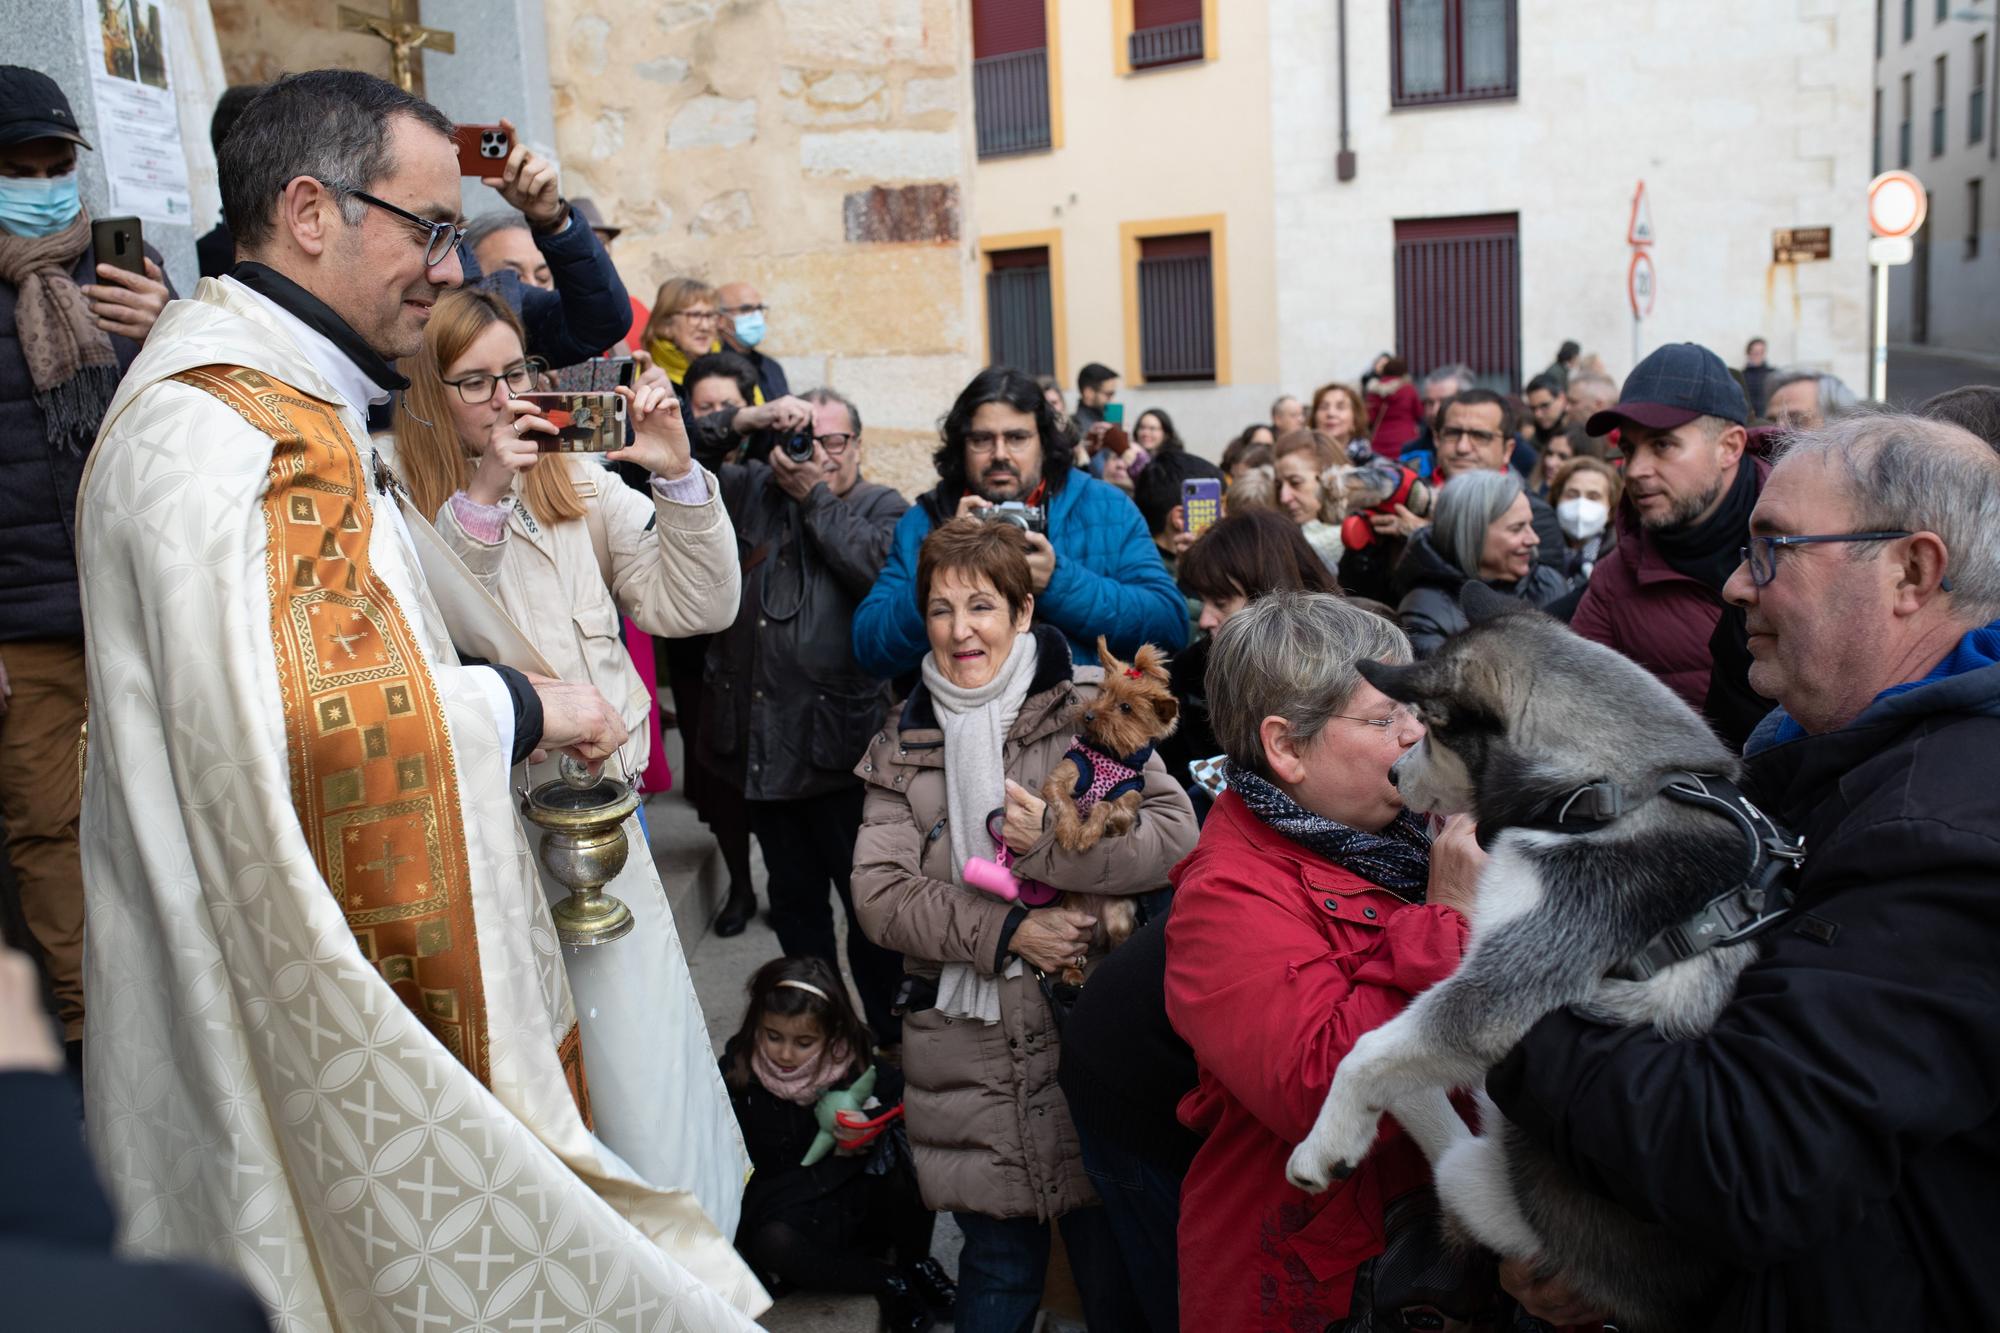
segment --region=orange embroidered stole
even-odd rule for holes
[[[208,366],[173,377],[221,400],[274,442],[265,508],[271,625],[284,712],[293,800],[315,862],[342,907],[363,953],[431,1033],[483,1084],[490,1084],[489,1043],[468,853],[454,759],[438,692],[409,621],[369,561],[373,519],[362,456],[331,407],[247,367]],[[574,1027],[564,1042],[565,1055],[578,1046]],[[581,1093],[580,1051],[571,1089]]]

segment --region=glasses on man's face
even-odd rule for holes
[[[1499,432],[1468,429],[1463,427],[1446,427],[1438,432],[1440,440],[1447,444],[1462,442],[1467,442],[1481,448],[1486,448],[1498,443],[1504,436]]]
[[[843,457],[856,438],[852,433],[834,433],[816,435],[817,441],[825,451],[829,458]]]
[[[1739,549],[1740,560],[1749,566],[1754,587],[1761,588],[1770,584],[1776,576],[1778,549],[1785,547],[1824,544],[1838,544],[1894,540],[1913,536],[1910,531],[1877,531],[1857,533],[1778,536],[1751,536],[1748,546]]]
[[[684,310],[676,313],[674,317],[684,319],[693,324],[715,324],[720,317],[720,312],[714,308],[702,309],[697,308]]]
[[[351,197],[397,218],[425,236],[425,267],[433,267],[442,262],[462,241],[467,229],[465,224],[455,221],[441,222],[427,219],[363,191],[315,178],[322,186],[334,193]]]
[[[1333,714],[1335,718],[1352,721],[1385,732],[1402,722],[1415,720],[1415,714],[1408,704],[1397,702],[1387,715],[1379,717],[1367,717]]]
[[[481,405],[489,402],[498,383],[505,382],[510,395],[519,395],[532,389],[536,375],[543,369],[539,360],[529,359],[497,376],[479,371],[456,379],[443,379],[443,383],[451,385],[467,405]]]
[[[720,313],[733,319],[751,315],[764,313],[769,309],[765,304],[747,304],[721,308]]]
[[[1003,441],[1011,452],[1018,452],[1038,438],[1035,431],[1026,429],[1016,429],[1002,432],[980,431],[967,432],[963,439],[969,452],[984,455],[992,452]]]

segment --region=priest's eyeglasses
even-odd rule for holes
[[[462,241],[467,230],[467,224],[454,221],[440,222],[425,218],[363,191],[314,177],[321,185],[337,194],[346,195],[398,218],[426,236],[425,267],[433,267],[442,262]]]
[[[492,397],[497,384],[504,381],[511,397],[531,391],[543,366],[539,359],[531,358],[497,375],[478,371],[455,379],[445,378],[442,382],[453,387],[468,406],[486,404]]]
[[[1777,570],[1777,553],[1780,548],[1820,544],[1838,544],[1895,540],[1913,536],[1911,531],[1872,531],[1859,533],[1769,536],[1752,536],[1748,546],[1740,549],[1740,560],[1749,565],[1753,586],[1760,588],[1767,586],[1774,580]]]

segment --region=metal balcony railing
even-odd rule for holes
[[[1046,49],[1037,49],[979,58],[974,61],[974,86],[978,157],[987,158],[1042,150],[1052,146]]]
[[[1202,20],[1197,19],[1175,24],[1137,30],[1128,37],[1128,57],[1131,68],[1135,70],[1198,61],[1204,58],[1204,37]]]

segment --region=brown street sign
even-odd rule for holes
[[[1829,260],[1831,256],[1831,227],[1801,227],[1773,230],[1773,263],[1797,263]]]

